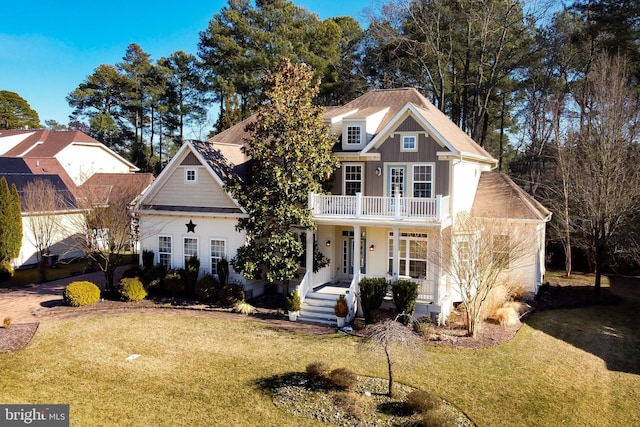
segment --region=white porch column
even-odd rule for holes
[[[354,276],[360,272],[361,260],[361,227],[358,225],[354,225],[354,247],[353,252]]]
[[[400,239],[399,238],[399,227],[393,227],[392,232],[393,230],[393,244],[394,252],[393,250],[392,280],[397,280],[399,274],[400,262],[399,255],[400,251],[399,244]]]

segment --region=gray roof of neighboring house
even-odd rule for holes
[[[0,157],[0,173],[4,174],[11,173],[19,173],[23,174],[31,172],[30,168],[22,158],[6,157]]]
[[[545,221],[550,219],[551,212],[516,184],[505,174],[495,171],[486,171],[481,173],[480,179],[471,212],[472,216],[490,218],[502,218]]]
[[[56,208],[60,210],[77,208],[77,202],[73,194],[58,175],[35,175],[30,172],[28,173],[4,173],[0,172],[0,177],[5,177],[9,185],[15,184],[22,201],[22,207],[23,213],[26,209],[24,201],[24,191],[28,184],[40,180],[46,181],[62,196],[60,201],[61,205]]]

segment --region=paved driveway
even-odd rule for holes
[[[103,272],[93,272],[78,275],[41,284],[34,284],[19,288],[0,289],[0,322],[6,317],[11,317],[13,323],[27,323],[39,321],[38,317],[43,315],[53,307],[58,306],[63,304],[62,294],[65,286],[73,281],[90,281],[99,286],[101,290],[104,289],[105,281]],[[118,283],[121,275],[129,266],[121,266],[116,271],[114,283]]]

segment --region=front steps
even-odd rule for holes
[[[298,320],[329,325],[333,326],[337,326],[336,317],[334,313],[334,306],[339,295],[345,295],[349,288],[337,286],[328,285],[316,288],[306,296],[302,304]]]

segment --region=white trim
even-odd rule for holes
[[[410,163],[411,169],[410,183],[411,193],[411,197],[418,197],[415,193],[415,188],[414,186],[416,182],[415,179],[415,168],[421,166],[425,166],[430,167],[431,171],[431,179],[428,181],[417,181],[420,183],[430,183],[431,185],[430,194],[428,198],[433,199],[435,196],[435,163],[429,162],[423,163]]]
[[[192,239],[196,241],[196,251],[195,256],[199,258],[201,261],[200,252],[200,240],[198,236],[196,235],[183,235],[182,242],[182,268],[186,269],[187,265],[185,249],[185,240],[188,239]]]
[[[157,264],[161,266],[160,259],[160,238],[168,238],[172,250],[168,253],[170,258],[167,266],[168,270],[173,268],[174,254],[173,256],[174,250],[174,245],[173,236],[169,234],[158,234],[156,240],[156,246]],[[167,254],[167,252],[162,252],[162,254]]]
[[[198,168],[194,167],[186,167],[184,171],[184,180],[185,184],[190,184],[188,185],[197,184],[198,182]],[[190,179],[191,175],[192,172],[193,174],[193,179]]]
[[[359,192],[364,194],[365,170],[365,164],[357,162],[350,162],[348,163],[342,163],[341,167],[342,171],[342,195],[347,195],[346,189],[346,185],[347,181],[346,178],[347,172],[347,168],[350,167],[356,166],[360,167],[360,190]],[[351,180],[348,182],[356,182],[355,180]]]
[[[216,237],[209,237],[208,251],[209,255],[208,263],[209,269],[210,274],[214,275],[212,259],[213,259],[213,255],[211,249],[211,245],[212,241],[218,241],[223,242],[224,246],[223,254],[222,254],[221,258],[228,258],[228,238]]]
[[[417,134],[413,133],[408,133],[404,134],[405,133],[401,134],[400,149],[401,152],[417,152],[418,150],[419,142],[419,138]],[[412,138],[413,140],[413,147],[408,149],[405,145],[405,140]]]
[[[345,123],[344,129],[344,140],[343,147],[354,147],[359,146],[363,144],[363,134],[364,124],[351,124]],[[351,128],[358,129],[359,137],[358,142],[349,142],[349,131]]]

